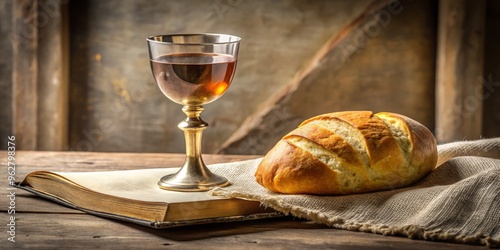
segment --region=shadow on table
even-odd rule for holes
[[[234,235],[249,234],[270,231],[279,230],[284,228],[295,229],[323,229],[328,227],[324,225],[314,223],[309,221],[287,216],[288,217],[283,217],[257,220],[237,222],[218,223],[177,227],[162,229],[156,229],[142,226],[128,222],[118,221],[121,224],[139,230],[167,239],[177,241],[187,241]]]

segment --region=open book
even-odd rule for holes
[[[159,178],[165,174],[174,173],[179,169],[144,169],[136,170],[93,172],[58,172],[38,171],[30,173],[17,187],[31,192],[43,197],[83,211],[95,215],[127,221],[156,228],[163,228],[184,225],[256,219],[280,216],[280,214],[271,209],[262,207],[259,202],[240,199],[232,199],[212,196],[205,192],[179,192],[160,189],[157,185]]]

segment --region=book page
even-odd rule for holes
[[[181,192],[164,190],[159,188],[157,184],[161,177],[168,174],[174,174],[179,168],[163,168],[159,169],[148,169],[134,170],[114,171],[92,172],[53,172],[81,186],[99,193],[125,198],[144,201],[173,203],[182,202],[213,200],[225,199],[226,198],[210,196],[207,192]]]

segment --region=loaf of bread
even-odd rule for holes
[[[360,193],[399,188],[410,184],[420,179],[434,168],[437,160],[437,149],[436,140],[431,132],[423,125],[403,115],[385,112],[374,114],[369,111],[348,111],[320,115],[304,121],[300,126],[282,138],[264,157],[255,174],[257,182],[271,191],[282,193],[295,194],[338,195]]]

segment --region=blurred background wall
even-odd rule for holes
[[[184,138],[176,124],[185,117],[180,107],[163,96],[152,79],[145,38],[156,34],[209,32],[239,35],[242,39],[237,72],[230,88],[222,98],[206,106],[202,116],[210,125],[203,135],[203,153],[264,154],[285,134],[305,119],[323,113],[346,110],[365,110],[398,112],[421,122],[433,131],[440,142],[500,136],[500,8],[500,1],[404,0],[392,1],[370,0],[355,1],[339,0],[183,0],[109,0],[105,1],[91,0],[7,0],[0,2],[0,66],[0,137],[16,136],[19,150],[47,150],[153,152],[184,152]]]

